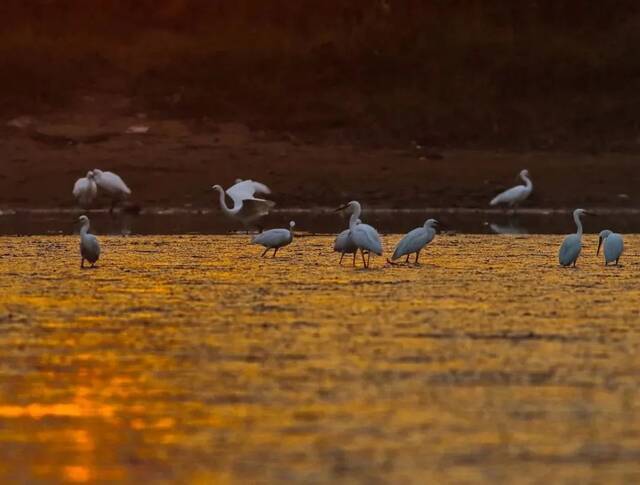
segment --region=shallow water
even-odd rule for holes
[[[448,483],[495,482],[637,483],[640,479],[640,306],[640,258],[637,253],[640,236],[627,236],[623,266],[604,268],[595,257],[597,238],[588,235],[578,269],[560,269],[555,262],[559,236],[439,236],[423,255],[421,267],[391,267],[376,257],[371,270],[339,267],[329,237],[302,237],[272,259],[259,259],[260,250],[240,236],[101,237],[104,253],[98,269],[80,271],[76,237],[0,237],[0,482],[144,482],[238,483],[255,482]],[[399,236],[388,236],[384,244],[390,249]]]
[[[427,218],[436,218],[446,225],[446,231],[470,234],[561,234],[575,231],[571,210],[523,208],[516,212],[499,209],[431,208],[402,210],[365,208],[364,215],[366,222],[372,224],[383,234],[404,233],[413,228],[422,225]],[[244,232],[242,225],[228,218],[218,210],[206,210],[182,208],[164,209],[147,208],[140,214],[118,213],[111,215],[106,210],[94,210],[86,212],[91,220],[92,230],[98,234],[124,235],[141,234],[148,235],[217,234],[221,235],[239,231]],[[77,209],[67,210],[51,209],[0,210],[0,235],[39,235],[68,234],[74,231],[79,216],[85,212]],[[335,234],[348,227],[348,214],[337,213],[331,208],[287,209],[275,210],[260,222],[263,228],[286,227],[291,219],[296,220],[296,230],[311,234]],[[605,227],[621,233],[640,233],[640,209],[600,208],[591,210],[598,216],[585,218],[585,232],[597,233]]]

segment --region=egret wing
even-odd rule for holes
[[[261,183],[250,180],[244,180],[230,187],[226,192],[236,205],[244,200],[253,198],[256,193],[270,194],[271,192],[267,186]]]
[[[575,234],[571,234],[565,238],[560,248],[559,253],[559,261],[562,266],[567,266],[573,263],[578,257],[581,251],[581,243],[580,239]]]
[[[522,185],[519,185],[506,190],[499,194],[491,200],[490,205],[495,205],[503,203],[512,203],[519,200],[522,196],[526,190],[526,187]]]
[[[84,190],[88,188],[88,186],[89,180],[85,177],[81,178],[80,178],[75,182],[72,193],[76,198],[80,197],[80,196]]]

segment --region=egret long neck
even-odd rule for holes
[[[582,236],[583,232],[583,228],[582,223],[580,219],[580,217],[578,213],[574,213],[574,220],[576,224],[577,228],[577,230],[576,234],[580,237]]]
[[[224,190],[220,189],[218,190],[219,194],[219,198],[220,206],[223,211],[227,213],[231,213],[232,212],[229,208],[226,203]]]
[[[89,221],[84,221],[80,229],[80,233],[81,237],[83,237],[87,235],[90,224]]]
[[[360,217],[361,213],[361,206],[358,204],[354,204],[353,209],[353,211],[350,218],[349,224],[349,228],[352,229],[357,225],[357,222]]]
[[[525,187],[528,189],[532,189],[532,182],[527,175],[523,174],[522,173],[521,177],[525,183]]]

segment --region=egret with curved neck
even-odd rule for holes
[[[622,235],[613,232],[607,229],[600,232],[598,245],[596,253],[598,256],[602,245],[603,247],[604,251],[605,266],[607,266],[613,262],[618,266],[619,260],[624,250],[624,244]]]
[[[378,233],[375,228],[367,224],[362,223],[358,223],[362,210],[360,203],[357,201],[350,201],[349,203],[339,207],[336,211],[343,210],[348,210],[351,214],[349,223],[350,237],[355,245],[360,250],[364,267],[368,268],[370,264],[371,253],[382,255],[382,244]],[[368,252],[367,260],[365,262],[364,251]]]
[[[273,201],[255,197],[256,193],[270,194],[270,190],[267,186],[261,183],[250,180],[241,180],[225,191],[220,185],[213,185],[213,190],[217,191],[219,195],[219,202],[221,210],[229,217],[240,221],[245,227],[260,218],[268,214],[271,208],[276,205]],[[225,195],[228,195],[233,201],[233,207],[228,207],[226,200]]]
[[[513,207],[518,205],[529,197],[533,189],[533,185],[531,179],[530,180],[528,170],[524,169],[519,173],[519,177],[524,181],[525,185],[518,185],[502,192],[495,197],[490,201],[490,205],[493,206],[501,204],[507,205]]]
[[[85,215],[83,215],[78,219],[81,224],[80,233],[81,268],[84,268],[85,259],[94,267],[100,255],[100,246],[96,237],[88,232],[90,225],[89,218]]]
[[[576,209],[573,213],[573,218],[577,228],[576,233],[566,236],[559,250],[559,262],[561,266],[566,267],[572,265],[575,267],[582,248],[582,241],[583,229],[581,217],[590,214],[583,209]]]

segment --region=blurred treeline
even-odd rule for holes
[[[133,97],[138,108],[174,116],[207,116],[214,119],[238,120],[261,128],[320,134],[335,133],[364,141],[418,140],[435,145],[462,146],[492,145],[531,148],[558,147],[608,149],[632,149],[638,144],[640,113],[640,2],[636,0],[585,1],[581,0],[209,0],[1,0],[0,7],[0,113],[4,115],[58,107],[70,101],[77,92],[111,88]]]

